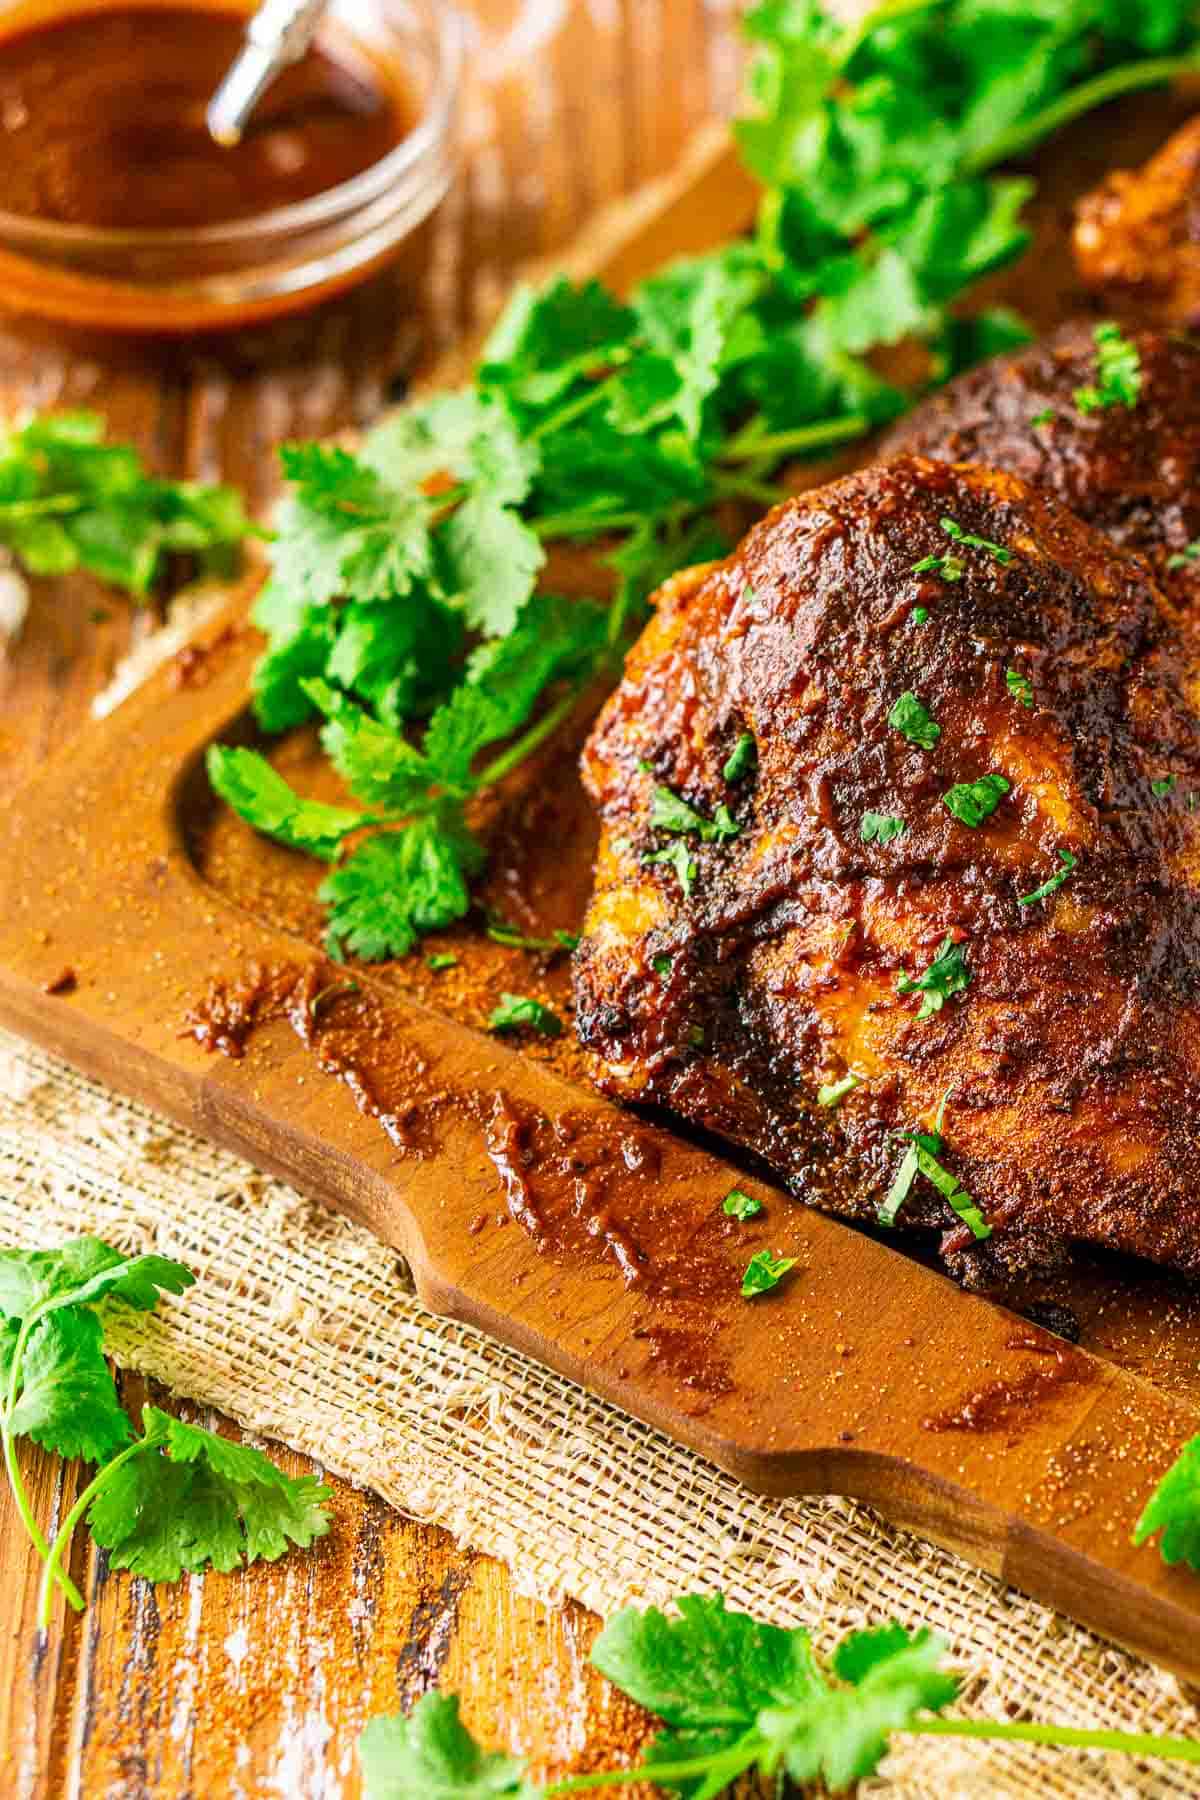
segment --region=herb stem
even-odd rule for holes
[[[870,430],[871,420],[864,414],[850,414],[818,421],[789,430],[771,433],[762,430],[760,420],[754,420],[731,440],[717,458],[721,464],[736,463],[766,456],[776,459],[795,453],[802,453],[858,438]]]
[[[56,1579],[65,1580],[60,1568],[62,1558],[80,1520],[112,1473],[135,1456],[150,1448],[156,1447],[160,1440],[157,1436],[148,1435],[138,1439],[101,1468],[77,1498],[64,1519],[53,1544],[45,1554],[45,1563],[39,1599],[39,1627],[45,1631],[50,1625],[53,1583]],[[77,1611],[83,1604],[81,1599]]]
[[[529,442],[537,442],[587,413],[607,397],[609,383],[612,378],[608,377],[578,395],[544,420],[529,433]]]
[[[1116,97],[1148,87],[1167,84],[1182,74],[1200,73],[1200,55],[1194,52],[1187,55],[1164,57],[1131,63],[1106,71],[1071,89],[1030,118],[1011,127],[968,156],[961,167],[964,174],[975,175],[1014,157],[1079,116]]]
[[[49,1554],[49,1545],[33,1514],[20,1472],[10,1421],[16,1408],[24,1351],[32,1328],[43,1316],[45,1309],[35,1310],[22,1322],[13,1351],[9,1383],[0,1430],[5,1467],[17,1510],[26,1531],[39,1556],[45,1560]],[[60,1571],[57,1577],[69,1602],[76,1611],[83,1611],[84,1601],[78,1589],[65,1572]]]
[[[1034,1723],[932,1718],[910,1721],[898,1729],[909,1733],[1018,1741],[1057,1746],[1101,1749],[1187,1762],[1200,1763],[1200,1741],[1100,1729],[1075,1728]]]
[[[570,689],[547,713],[471,780],[475,790],[495,785],[552,734],[572,710],[579,696],[579,686]]]
[[[578,510],[529,520],[530,527],[540,538],[593,537],[624,529],[631,529],[643,523],[645,516],[644,512],[630,509],[603,515],[590,516]]]
[[[550,1796],[642,1780],[657,1784],[688,1780],[695,1777],[706,1777],[706,1789],[718,1775],[729,1784],[753,1765],[765,1744],[756,1732],[727,1750],[673,1762],[665,1760],[660,1763],[639,1765],[623,1770],[593,1772],[564,1779],[547,1787],[544,1792]]]

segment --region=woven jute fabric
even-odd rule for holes
[[[9,1246],[45,1245],[88,1230],[125,1249],[154,1249],[189,1264],[199,1282],[151,1320],[113,1307],[107,1325],[117,1360],[231,1416],[250,1432],[284,1442],[413,1516],[445,1526],[463,1543],[505,1559],[523,1588],[549,1602],[571,1595],[604,1615],[627,1602],[664,1602],[680,1592],[722,1590],[733,1604],[781,1624],[807,1623],[824,1644],[848,1627],[894,1619],[943,1631],[966,1678],[961,1710],[973,1715],[1189,1734],[1200,1721],[1178,1683],[852,1502],[835,1497],[766,1501],[659,1434],[468,1327],[436,1318],[418,1303],[396,1254],[369,1234],[19,1041],[0,1034],[0,1239]],[[1196,1795],[1196,1769],[1072,1752],[901,1738],[867,1791],[900,1797]]]

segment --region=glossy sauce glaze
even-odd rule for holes
[[[243,13],[183,8],[130,7],[62,16],[0,33],[0,153],[5,171],[1,205],[8,212],[63,224],[106,229],[186,229],[248,217],[308,199],[356,176],[380,160],[405,136],[413,121],[412,103],[385,74],[347,44],[337,45],[337,57],[317,48],[281,75],[264,96],[240,145],[218,147],[205,127],[205,106],[237,50],[246,23]]]

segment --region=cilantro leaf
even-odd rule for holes
[[[911,743],[926,749],[932,749],[940,738],[941,730],[926,707],[912,691],[906,691],[896,701],[888,716],[888,723]]]
[[[255,829],[288,846],[324,860],[334,859],[345,836],[367,823],[367,815],[300,796],[260,753],[241,748],[212,744],[206,754],[206,767],[213,790]]]
[[[470,388],[438,394],[396,410],[366,436],[361,458],[390,485],[399,489],[419,487],[435,476],[446,476],[461,484],[483,487],[499,505],[512,506],[526,498],[541,461],[537,444],[519,432],[506,408],[495,399]]]
[[[1174,554],[1169,557],[1166,566],[1172,572],[1188,567],[1200,559],[1200,538],[1187,544],[1183,551]]]
[[[492,1032],[503,1033],[528,1029],[548,1038],[562,1035],[563,1023],[553,1011],[535,999],[505,992],[489,1016],[488,1027]]]
[[[454,511],[437,536],[438,582],[448,604],[461,610],[468,627],[499,638],[512,631],[521,610],[532,593],[546,555],[537,536],[515,511],[487,495],[473,495]]]
[[[347,952],[368,961],[407,955],[424,932],[444,927],[465,916],[470,907],[469,880],[482,866],[485,854],[453,805],[445,804],[401,829],[379,833],[363,842],[322,884],[318,896],[329,906],[327,944],[335,956]]]
[[[358,1742],[364,1782],[364,1800],[532,1800],[537,1790],[523,1780],[524,1763],[499,1752],[483,1751],[460,1720],[458,1696],[430,1693],[423,1695],[407,1716],[393,1715],[372,1718]]]
[[[1177,784],[1178,777],[1174,773],[1151,781],[1151,791],[1155,797],[1163,797],[1171,792]]]
[[[667,787],[659,785],[653,789],[650,817],[650,827],[674,834],[694,834],[706,843],[739,836],[741,829],[723,802],[719,804],[712,819],[707,819]]]
[[[1200,1574],[1200,1436],[1190,1439],[1152,1493],[1136,1523],[1132,1541],[1139,1546],[1161,1531],[1159,1547],[1163,1561],[1171,1565],[1181,1561]]]
[[[116,1298],[140,1311],[154,1310],[160,1291],[177,1295],[194,1282],[194,1276],[181,1264],[154,1254],[126,1255],[92,1236],[81,1236],[52,1251],[0,1251],[0,1313],[10,1319],[24,1319],[49,1303],[92,1304],[103,1298]]]
[[[340,447],[302,443],[282,446],[280,453],[282,468],[294,490],[280,509],[273,559],[273,582],[285,591],[315,606],[343,596],[363,600],[385,600],[402,597],[432,573],[431,502],[419,490],[391,487],[376,470]]]
[[[764,1210],[762,1202],[756,1198],[748,1195],[738,1188],[733,1188],[723,1201],[722,1210],[725,1215],[744,1222],[757,1216]]]
[[[1018,905],[1028,905],[1049,897],[1063,885],[1078,864],[1078,859],[1071,851],[1060,849],[1056,852],[1062,867],[1031,893],[1018,898]]]
[[[970,982],[970,972],[966,964],[963,946],[954,942],[948,933],[933,959],[925,971],[918,977],[901,976],[896,983],[896,993],[903,995],[915,992],[921,993],[922,999],[916,1018],[921,1021],[940,1011],[948,998],[964,990]]]
[[[685,897],[691,896],[698,871],[698,867],[683,837],[678,837],[674,842],[656,851],[643,853],[641,860],[643,866],[666,864],[674,868]]]
[[[743,1297],[751,1297],[769,1291],[777,1286],[787,1272],[796,1265],[797,1259],[785,1257],[763,1250],[752,1257],[743,1275],[741,1290]]]
[[[61,1305],[40,1318],[28,1334],[20,1364],[18,1397],[6,1425],[12,1436],[28,1435],[46,1450],[68,1457],[102,1462],[131,1436],[129,1421],[119,1403],[113,1377],[103,1353],[103,1328],[99,1317],[86,1306]],[[16,1320],[8,1319],[0,1342],[0,1369],[4,1392],[8,1391],[19,1332]]]
[[[1029,676],[1013,668],[1006,669],[1005,679],[1007,690],[1010,696],[1020,704],[1031,709],[1034,705],[1032,682]]]
[[[757,749],[755,739],[750,732],[746,731],[741,733],[733,750],[723,766],[723,779],[732,785],[757,769]]]
[[[292,1543],[305,1548],[330,1529],[325,1505],[332,1492],[310,1476],[290,1478],[258,1450],[187,1424],[149,1405],[143,1408],[143,1437],[102,1472],[86,1515],[95,1540],[110,1552],[110,1566],[128,1569],[151,1580],[176,1580],[184,1573],[209,1566],[225,1573],[245,1562],[278,1559]]]
[[[369,805],[404,814],[423,801],[437,773],[427,758],[395,730],[377,721],[368,712],[321,681],[305,682],[304,691],[325,717],[320,740],[333,765],[355,795]]]
[[[515,292],[484,346],[478,378],[485,392],[501,390],[521,405],[541,408],[555,401],[580,378],[604,365],[629,342],[638,324],[631,310],[621,305],[599,282],[592,280],[576,286],[563,276],[539,292],[525,285]]]
[[[933,573],[948,583],[956,583],[961,581],[966,571],[966,565],[961,559],[951,554],[947,553],[940,555],[928,555],[912,565],[911,572],[915,574]]]
[[[860,838],[863,843],[879,842],[883,846],[903,836],[907,829],[906,821],[898,816],[881,814],[867,809],[862,815],[860,823]]]
[[[1085,415],[1117,405],[1130,409],[1137,405],[1143,380],[1139,353],[1134,342],[1123,335],[1118,325],[1110,321],[1094,327],[1093,336],[1096,347],[1096,382],[1078,387],[1073,396],[1077,409]]]
[[[321,675],[337,642],[334,616],[330,608],[304,605],[291,628],[271,635],[267,647],[254,666],[250,681],[255,719],[264,731],[278,733],[305,722],[313,707],[303,691],[304,680]],[[265,589],[259,604],[270,597]]]
[[[956,784],[943,794],[942,802],[955,818],[968,827],[976,828],[992,815],[1012,785],[1006,778],[997,774],[987,774],[973,782]]]

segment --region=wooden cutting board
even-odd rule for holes
[[[571,1040],[514,1049],[477,1029],[487,1004],[504,986],[565,1004],[566,971],[462,930],[438,941],[460,957],[455,970],[434,977],[423,961],[339,971],[317,952],[312,869],[215,808],[201,768],[208,743],[249,737],[244,701],[258,640],[245,625],[251,581],[193,646],[66,751],[0,820],[0,1021],[363,1222],[403,1254],[429,1307],[472,1322],[700,1451],[759,1491],[852,1493],[1127,1646],[1200,1680],[1200,1579],[1130,1547],[1130,1531],[1151,1487],[1199,1422],[1200,1303],[1174,1278],[1098,1258],[1014,1301],[1069,1304],[1085,1332],[1078,1348],[1007,1307],[965,1294],[913,1254],[810,1211],[707,1146],[609,1107],[588,1087]],[[583,712],[536,766],[519,771],[488,824],[494,863],[484,898],[529,929],[577,924],[587,885],[593,828],[572,773]],[[722,239],[748,223],[755,197],[725,142],[711,138],[672,181],[601,227],[572,262],[624,286],[663,258]],[[1074,304],[1061,222],[1065,203],[1114,159],[1112,134],[1090,128],[1046,159],[1035,256],[1006,286],[1043,327]],[[781,1288],[749,1303],[738,1292],[745,1261],[764,1246],[798,1259]],[[1171,122],[1162,101],[1121,114],[1122,151],[1140,158]],[[719,1203],[735,1184],[763,1198],[766,1211],[749,1225],[726,1220]],[[276,753],[292,779],[318,781],[310,741],[300,733]]]

